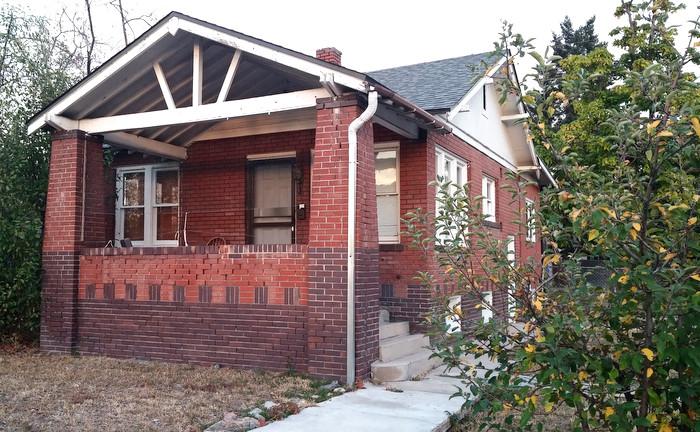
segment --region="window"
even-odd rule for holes
[[[445,182],[450,182],[451,187],[452,194],[463,193],[463,189],[467,182],[467,162],[447,152],[440,148],[436,148],[436,180],[439,184]],[[438,188],[436,191],[436,214],[440,214],[441,208],[441,204],[437,198]],[[448,234],[444,232],[445,236]]]
[[[493,309],[492,311],[493,303],[493,296],[491,291],[487,291],[482,293],[482,299],[483,299],[481,307],[482,315],[482,319],[484,323],[488,323],[493,317]]]
[[[507,236],[506,243],[506,247],[507,259],[511,266],[517,266],[515,236]],[[512,282],[508,290],[508,302],[507,300],[508,315],[511,319],[515,317],[516,304],[515,297],[515,282]]]
[[[535,209],[535,204],[533,200],[527,198],[525,199],[526,217],[526,241],[533,243],[536,241],[536,232]]]
[[[179,172],[176,165],[165,164],[134,167],[125,167],[117,170],[117,207],[115,234],[117,239],[130,239],[135,246],[174,246],[178,245],[179,231]]]
[[[482,179],[482,212],[485,217],[486,221],[496,222],[496,183],[494,179],[485,175]]]
[[[384,143],[375,145],[375,175],[378,221],[378,234],[380,243],[398,243],[400,239],[399,231],[400,225],[399,172],[399,145],[397,141],[393,143]]]

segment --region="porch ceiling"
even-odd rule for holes
[[[176,108],[192,107],[193,81],[193,57],[192,48],[196,41],[200,43],[203,55],[202,105],[216,102],[235,50],[219,43],[201,39],[189,33],[179,31],[175,36],[162,39],[125,67],[68,108],[62,115],[77,120],[123,115],[168,109],[165,99],[153,67],[157,63],[162,69]],[[302,73],[248,53],[241,53],[237,70],[225,100],[230,101],[311,89],[320,88],[318,77]],[[124,130],[141,137],[177,145],[184,145],[217,122],[204,122],[141,129]]]

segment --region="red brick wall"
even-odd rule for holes
[[[353,95],[350,97],[318,101],[316,138],[312,178],[309,250],[309,307],[308,338],[309,372],[314,375],[344,379],[346,371],[347,242],[348,158],[348,126],[364,109],[363,103]],[[369,122],[358,132],[358,192],[356,258],[356,331],[356,374],[360,377],[368,376],[370,363],[378,357],[378,271],[376,261],[377,252],[376,231],[376,200],[374,188],[374,163],[372,130]]]
[[[42,282],[41,349],[46,352],[68,352],[75,348],[77,286],[78,276],[78,256],[80,248],[87,245],[103,245],[101,237],[105,235],[104,214],[104,203],[99,185],[104,184],[103,175],[102,140],[98,137],[89,136],[79,131],[54,133],[52,139],[42,256]],[[87,184],[97,184],[96,189],[86,188]]]
[[[246,304],[186,304],[167,302],[137,302],[121,300],[111,301],[96,299],[92,300],[80,300],[78,304],[78,317],[80,324],[77,333],[77,347],[82,354],[96,354],[117,357],[194,363],[203,365],[220,364],[226,366],[284,371],[288,369],[307,373],[306,336],[306,308],[301,306],[256,305]]]
[[[247,175],[246,171],[247,155],[254,154],[297,151],[296,164],[301,168],[303,177],[300,188],[295,188],[295,200],[297,204],[306,203],[308,209],[310,186],[310,150],[314,145],[314,130],[296,131],[196,142],[188,149],[188,158],[181,163],[181,174],[180,229],[183,229],[185,212],[187,215],[187,239],[189,245],[206,245],[209,240],[216,237],[223,237],[228,244],[246,244],[246,193]],[[122,154],[114,159],[113,167],[145,164],[159,162],[153,158]],[[308,244],[308,218],[296,221],[296,244]],[[114,191],[114,182],[110,181],[110,190]]]
[[[422,143],[404,139],[379,126],[375,126],[375,142],[400,141],[400,190],[402,215],[419,208],[434,212],[435,188],[427,185],[435,179],[435,148],[439,146],[469,162],[468,177],[472,197],[481,196],[481,179],[484,174],[497,179],[497,220],[500,224],[499,228],[483,227],[495,238],[505,240],[508,235],[516,235],[516,258],[522,262],[530,258],[539,260],[541,250],[539,241],[532,243],[526,241],[523,226],[514,223],[514,213],[524,202],[512,203],[511,192],[500,187],[512,182],[508,178],[507,169],[452,134],[444,135],[430,131]],[[414,330],[419,326],[421,315],[429,312],[431,305],[431,294],[414,279],[418,271],[433,271],[440,277],[435,261],[412,247],[408,236],[401,235],[401,245],[388,247],[383,245],[380,255],[380,284],[391,287],[394,296],[381,298],[381,306],[389,310],[393,320],[408,320]],[[539,202],[538,187],[529,185],[525,194],[537,203]],[[505,298],[495,298],[495,303],[505,309]],[[479,314],[474,308],[465,308],[471,314]]]
[[[135,285],[138,301],[149,301],[149,286],[158,285],[160,292],[160,301],[174,301],[174,290],[176,286],[184,287],[185,303],[199,303],[199,287],[211,287],[211,303],[226,303],[226,287],[237,287],[240,304],[254,304],[256,287],[267,287],[267,304],[285,304],[285,288],[298,289],[297,304],[305,305],[307,301],[307,247],[303,245],[235,245],[230,246],[207,247],[87,249],[80,258],[79,298],[83,299],[89,297],[87,293],[88,286],[95,290],[94,298],[104,298],[104,284],[112,284],[116,301],[126,299],[126,284]]]

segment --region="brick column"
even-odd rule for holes
[[[77,327],[77,303],[79,260],[80,249],[84,246],[102,245],[106,235],[106,228],[104,222],[105,203],[104,198],[104,167],[101,137],[90,136],[80,131],[54,132],[52,139],[48,189],[45,215],[42,260],[43,274],[42,283],[41,350],[45,352],[69,352],[75,347]],[[83,185],[89,185],[84,191]]]
[[[317,120],[311,191],[309,238],[309,262],[308,341],[309,371],[312,375],[344,379],[346,375],[346,336],[347,255],[348,143],[348,126],[366,107],[356,94],[340,98],[320,100],[317,106]],[[379,307],[377,219],[372,125],[369,121],[358,133],[357,206],[355,305],[356,315],[356,375],[363,378],[369,376],[370,364],[378,355],[378,313]]]

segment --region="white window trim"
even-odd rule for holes
[[[453,184],[453,191],[455,191],[459,188],[463,188],[469,181],[469,162],[462,158],[436,145],[436,181],[440,182],[447,180],[451,181]],[[435,207],[435,215],[439,214],[440,208],[439,202],[437,196],[439,190],[439,186],[436,186]],[[451,162],[450,171],[446,177],[444,170],[445,161]],[[460,183],[456,181],[457,168],[462,168],[462,178]],[[442,245],[443,238],[438,236],[437,242]]]
[[[117,168],[115,181],[117,192],[115,227],[115,239],[123,239],[124,223],[123,188],[121,182],[124,174],[141,172],[144,173],[144,241],[132,241],[132,245],[137,247],[148,246],[179,246],[179,240],[156,240],[157,227],[156,226],[157,220],[154,216],[153,208],[160,207],[178,207],[178,222],[180,211],[180,200],[181,192],[179,164],[175,163],[161,163],[157,164],[136,165]],[[178,204],[156,204],[153,192],[153,186],[155,178],[155,171],[177,170],[178,174]]]
[[[529,198],[525,198],[526,228],[526,240],[531,243],[535,243],[536,241],[535,211],[535,201]]]
[[[509,235],[506,239],[506,246],[507,258],[512,267],[517,265],[517,261],[515,236]],[[515,315],[516,302],[514,298],[515,290],[515,285],[511,284],[508,288],[507,311],[510,319],[514,319]]]
[[[483,301],[482,300],[482,305],[481,309],[482,313],[482,319],[484,323],[487,323],[493,319],[493,295],[492,291],[485,291],[481,293]]]
[[[374,153],[385,150],[396,150],[396,193],[387,193],[377,194],[375,191],[375,199],[379,196],[396,196],[397,202],[397,221],[398,233],[394,236],[378,236],[378,244],[400,244],[401,218],[401,207],[400,158],[400,141],[387,142],[375,143],[374,148]]]
[[[496,222],[497,202],[497,189],[496,180],[492,177],[488,175],[482,175],[482,214],[486,216],[485,220],[491,222]],[[489,206],[488,191],[489,186],[493,186],[491,190],[492,194],[491,204]]]

